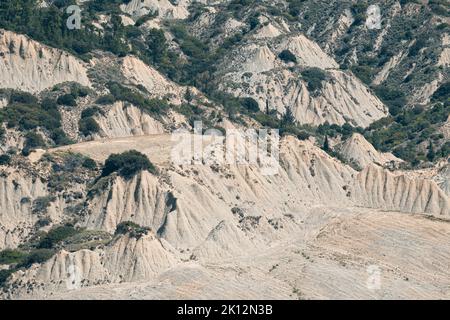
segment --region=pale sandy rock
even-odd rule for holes
[[[39,161],[46,152],[46,150],[42,149],[35,149],[29,154],[28,158],[31,163],[35,163],[35,162]]]
[[[133,19],[125,15],[120,15],[121,20],[122,24],[122,25],[127,26],[134,25],[135,23]]]
[[[390,153],[383,153],[376,150],[360,133],[355,133],[340,145],[338,147],[339,152],[346,160],[355,164],[362,169],[371,164],[375,164],[383,166],[389,163],[394,162],[398,163],[403,161]]]
[[[450,65],[450,48],[444,48],[439,58],[437,66],[449,67]]]
[[[101,229],[113,233],[119,223],[126,221],[132,221],[140,225],[150,227],[156,232],[162,224],[165,216],[167,192],[160,184],[157,178],[148,172],[142,172],[129,181],[119,177],[113,180],[108,187],[90,201],[89,206],[89,213],[86,217],[83,225],[92,229]]]
[[[11,298],[26,294],[30,296],[40,296],[46,291],[73,291],[84,287],[102,284],[149,280],[153,279],[159,274],[176,265],[179,261],[173,248],[162,240],[156,239],[153,235],[149,234],[137,239],[127,235],[121,236],[114,240],[103,249],[87,250],[82,250],[71,253],[64,250],[60,251],[48,261],[40,265],[36,264],[27,271],[18,271],[11,277],[9,284],[17,289],[5,294]]]
[[[8,100],[5,98],[0,98],[0,109],[3,108],[8,105]]]
[[[254,38],[259,39],[270,38],[274,38],[282,34],[282,31],[276,27],[271,23],[270,23],[266,25],[265,25],[259,29],[257,31],[254,36]]]
[[[375,77],[373,81],[373,85],[378,85],[385,81],[388,77],[390,73],[394,68],[398,66],[398,65],[404,57],[404,54],[405,53],[401,52],[396,55],[390,58],[389,60],[378,73]]]
[[[338,67],[336,62],[322,51],[319,46],[302,35],[277,39],[273,45],[252,43],[244,46],[227,56],[219,69],[218,76],[221,81],[217,83],[221,89],[240,97],[252,97],[257,101],[261,110],[265,109],[267,102],[270,109],[275,109],[282,115],[285,111],[289,105],[300,124],[312,124],[317,125],[327,122],[341,125],[347,122],[364,127],[388,114],[387,108],[363,83],[350,73],[332,69]],[[309,92],[300,74],[302,70],[291,70],[277,56],[283,49],[288,49],[295,54],[300,65],[306,67],[315,67],[326,69],[328,79],[323,82],[323,88],[318,92]]]
[[[442,127],[439,130],[443,133],[445,138],[448,139],[450,139],[450,114],[449,117]]]
[[[450,45],[450,35],[446,33],[445,32],[442,38],[442,44],[443,46]]]
[[[19,172],[8,170],[0,178],[0,250],[6,248],[14,248],[24,240],[28,235],[31,229],[38,219],[38,215],[32,213],[32,208],[33,202],[36,198],[48,195],[46,185],[41,182],[39,178],[33,178],[29,176],[24,172]],[[56,216],[57,214],[53,205],[49,210],[50,215]]]
[[[420,216],[394,212],[386,212],[356,208],[327,210],[327,214],[317,209],[311,217],[329,216],[316,226],[305,220],[309,228],[317,228],[313,234],[293,233],[288,241],[275,243],[272,247],[249,252],[247,256],[226,257],[219,262],[209,263],[187,262],[163,272],[155,280],[87,287],[76,290],[53,292],[45,291],[39,296],[48,299],[259,299],[404,299],[442,299],[447,297],[449,281],[449,271],[446,262],[450,257],[450,251],[446,241],[450,230],[448,223]],[[373,274],[373,266],[380,274],[380,288],[370,288],[369,276]]]
[[[107,110],[105,114],[97,115],[95,118],[101,130],[101,137],[112,138],[139,135],[160,134],[164,132],[164,129],[162,124],[138,108],[132,105],[126,105],[124,102],[118,101]]]
[[[411,100],[414,101],[418,103],[425,104],[430,102],[430,98],[439,87],[442,83],[443,77],[442,73],[438,73],[437,78],[431,82],[426,84],[415,92],[414,93]]]
[[[105,250],[105,262],[104,266],[110,273],[110,281],[113,282],[149,280],[166,270],[177,264],[178,260],[175,255],[175,250],[167,243],[160,239],[154,238],[156,237],[150,234],[138,239],[127,236],[123,236],[118,239]]]
[[[133,0],[126,4],[122,4],[120,7],[122,11],[134,17],[134,18],[138,18],[149,13],[153,13],[157,12],[160,17],[175,19],[184,19],[188,17],[189,13],[187,8],[191,1],[189,0],[183,0],[177,1],[177,4],[173,4],[170,0]]]
[[[433,177],[433,179],[444,192],[446,195],[450,197],[450,163],[449,165],[447,161],[447,164],[441,168],[437,174]]]
[[[357,175],[352,192],[353,197],[358,204],[367,207],[413,213],[425,213],[440,217],[448,218],[450,214],[450,202],[449,198],[437,185],[434,181],[418,179],[411,179],[403,175],[395,175],[374,165],[371,165]]]
[[[181,87],[170,81],[163,76],[156,70],[137,58],[132,56],[128,56],[123,59],[121,69],[125,77],[135,85],[143,85],[152,96],[160,97],[164,97],[168,96],[173,103],[181,103],[182,95],[184,92]]]
[[[86,86],[90,86],[90,82],[87,75],[86,67],[82,61],[65,52],[58,49],[51,48],[34,41],[25,36],[8,31],[0,30],[0,75],[0,87],[18,89],[31,92],[39,92],[45,89],[50,88],[59,83],[71,81],[77,82]]]
[[[198,246],[193,252],[193,255],[197,258],[204,260],[222,260],[225,258],[241,256],[247,255],[250,251],[255,250],[259,245],[246,236],[244,232],[237,227],[233,221],[229,221],[223,220],[210,232],[205,241]],[[262,247],[260,243],[259,247]]]
[[[286,38],[286,40],[281,42],[279,49],[287,49],[291,51],[297,58],[299,64],[303,66],[313,67],[317,67],[323,69],[338,68],[339,66],[336,62],[321,49],[318,44],[317,44],[301,34],[293,37]]]
[[[22,149],[25,143],[25,141],[24,134],[19,131],[20,130],[15,129],[11,129],[5,128],[5,132],[3,136],[3,138],[0,144],[0,150],[4,152],[6,152],[11,149],[18,150]]]

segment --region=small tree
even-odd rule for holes
[[[76,100],[72,94],[65,94],[59,97],[58,96],[57,103],[60,105],[73,106],[77,106]]]
[[[296,57],[291,51],[287,50],[283,50],[278,56],[281,60],[287,63],[291,62],[296,63],[297,63],[297,59]]]
[[[325,138],[324,142],[323,147],[322,149],[326,152],[330,152],[331,150],[329,143],[329,141],[328,136],[325,136]]]
[[[286,111],[282,118],[281,125],[284,127],[291,125],[295,125],[296,123],[296,119],[292,111],[291,107],[287,106]]]
[[[251,112],[256,112],[260,111],[259,105],[257,101],[256,102],[253,98],[247,97],[241,99],[241,105],[246,109]]]
[[[141,171],[146,170],[152,173],[156,173],[156,169],[150,161],[147,156],[135,150],[131,150],[125,152],[121,154],[114,154],[110,155],[106,161],[102,172],[102,176],[107,176],[115,172],[116,172],[121,176],[126,179],[130,179],[136,174]]]
[[[432,142],[430,140],[429,144],[427,156],[427,159],[431,162],[433,162],[436,156],[436,154],[434,150]]]

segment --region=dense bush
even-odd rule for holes
[[[71,94],[65,94],[58,97],[57,102],[59,105],[70,106],[77,106],[77,103],[74,96]]]
[[[11,160],[11,156],[7,154],[4,154],[0,155],[0,165],[7,165],[9,164]]]
[[[389,108],[391,115],[395,116],[399,114],[403,108],[407,103],[407,101],[404,92],[400,90],[384,85],[374,88],[376,93],[383,101]]]
[[[421,161],[425,161],[425,155],[419,155],[418,148],[420,144],[430,145],[431,141],[438,146],[438,141],[442,141],[443,137],[436,135],[437,127],[441,125],[447,120],[450,113],[450,107],[439,103],[428,109],[418,107],[404,110],[400,112],[394,117],[385,118],[371,124],[367,129],[365,133],[366,138],[373,144],[375,148],[384,152],[391,151],[397,156],[408,162],[417,164]],[[436,159],[446,156],[446,144],[441,142],[442,146],[440,149],[434,147],[433,154],[433,158]]]
[[[321,90],[322,88],[322,81],[326,80],[327,77],[326,72],[318,68],[313,67],[305,70],[301,72],[303,79],[307,82],[308,90],[314,93]]]
[[[21,262],[26,257],[26,253],[23,252],[19,250],[10,249],[6,249],[0,252],[0,265],[7,265]]]
[[[56,145],[70,144],[71,142],[62,129],[61,118],[56,102],[50,99],[45,99],[40,103],[35,98],[23,93],[15,92],[15,98],[6,107],[0,110],[0,122],[5,122],[8,128],[16,128],[27,133],[26,138],[25,155],[30,149],[46,145],[42,137],[30,131],[34,129],[41,128],[47,130],[50,137]]]
[[[137,173],[141,171],[146,170],[152,173],[156,174],[156,169],[150,161],[147,156],[135,150],[130,150],[132,151],[127,151],[121,154],[114,154],[110,155],[106,161],[102,172],[102,176],[104,177],[116,172],[121,176],[127,179],[131,178]]]
[[[445,82],[438,88],[432,96],[432,99],[435,101],[440,101],[444,102],[449,101],[450,103],[450,82]]]
[[[290,51],[286,49],[287,50],[283,50],[278,56],[281,60],[287,63],[291,62],[296,63],[297,63],[297,59],[295,55]]]
[[[33,104],[35,104],[39,101],[31,94],[26,92],[17,91],[13,91],[11,94],[9,103]]]
[[[116,228],[115,235],[120,235],[129,234],[131,238],[132,237],[138,239],[145,235],[149,233],[149,228],[139,226],[139,225],[133,222],[128,221],[124,221],[126,222],[119,223]]]
[[[10,276],[14,271],[15,270],[0,270],[0,287],[4,286],[4,285]]]
[[[42,136],[38,133],[32,132],[28,132],[25,136],[25,143],[22,151],[23,155],[27,156],[30,152],[36,148],[40,147],[44,147],[47,145],[46,144]]]
[[[100,128],[98,124],[94,118],[92,117],[86,117],[88,118],[84,118],[80,119],[79,124],[79,130],[84,136],[88,136],[92,134],[98,133],[100,130]]]
[[[165,100],[155,99],[147,99],[140,93],[134,90],[115,82],[111,82],[107,84],[109,89],[115,100],[118,100],[128,102],[139,108],[149,114],[154,115],[160,115],[168,109],[169,105]]]
[[[90,158],[87,158],[83,161],[82,166],[83,167],[90,170],[95,170],[97,168],[97,164],[94,160]]]
[[[73,227],[74,226],[68,225],[64,225],[66,226],[59,226],[52,229],[48,232],[48,234],[43,237],[39,243],[38,247],[47,249],[54,248],[57,244],[66,239],[78,233],[78,230]]]
[[[247,97],[246,98],[242,98],[241,101],[242,106],[247,110],[251,112],[256,112],[260,111],[259,105],[257,101],[256,102],[253,98]]]
[[[97,104],[104,105],[109,105],[113,104],[116,100],[116,99],[112,94],[108,94],[103,96],[102,96],[97,99],[96,102]]]
[[[21,263],[17,265],[17,268],[28,268],[32,266],[33,264],[37,263],[41,263],[45,262],[51,258],[54,254],[54,250],[48,249],[34,249],[27,255]]]
[[[39,197],[34,200],[33,203],[33,213],[45,213],[52,202],[56,200],[57,199],[53,196],[42,196],[44,197]]]
[[[91,107],[89,107],[83,110],[81,114],[81,118],[85,118],[92,117],[99,114],[103,114],[103,112],[99,107],[95,106]]]

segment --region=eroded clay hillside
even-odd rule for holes
[[[365,24],[370,3],[349,1],[155,1],[77,1],[83,16],[81,29],[68,30],[62,1],[10,1],[0,5],[0,296],[5,299],[41,298],[90,299],[213,299],[449,298],[450,203],[448,119],[450,115],[448,45],[448,8],[441,1],[377,1],[382,16],[380,29]],[[280,130],[279,158],[268,175],[264,163],[226,163],[193,158],[182,164],[174,161],[174,148],[179,147],[172,133],[180,128],[212,158],[226,152],[222,138],[203,134],[209,128],[225,134],[233,130]],[[379,269],[381,285],[375,289],[367,284],[368,271]],[[20,5],[26,14],[14,18]],[[200,120],[203,129],[192,131]]]

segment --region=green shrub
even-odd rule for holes
[[[314,93],[322,89],[322,81],[326,80],[327,77],[326,72],[318,68],[314,67],[305,70],[301,72],[303,78],[307,83],[308,90]]]
[[[386,103],[389,108],[390,113],[394,116],[399,114],[403,108],[407,103],[406,98],[404,92],[394,88],[384,85],[375,88],[376,94],[382,99],[384,103]]]
[[[296,63],[297,63],[297,59],[296,57],[291,51],[287,50],[283,50],[278,56],[281,60],[287,63],[291,62]]]
[[[104,105],[109,105],[113,104],[116,100],[116,99],[112,94],[108,94],[103,96],[102,96],[97,99],[96,102],[97,104]]]
[[[53,248],[58,244],[64,240],[78,233],[78,230],[74,228],[75,227],[68,225],[64,225],[66,226],[59,226],[52,229],[51,229],[45,237],[43,237],[39,243],[38,247],[48,249]]]
[[[55,251],[50,249],[34,249],[28,256],[24,258],[24,261],[20,263],[17,267],[18,268],[28,268],[32,266],[33,264],[37,263],[41,263],[45,262],[51,258],[55,253]]]
[[[94,160],[90,158],[87,158],[83,161],[82,166],[83,167],[90,170],[95,170],[97,168],[97,164]]]
[[[36,104],[38,103],[38,99],[33,96],[32,94],[25,92],[17,91],[13,91],[11,94],[10,99],[10,103],[32,104]]]
[[[19,250],[7,249],[6,249],[0,252],[0,265],[7,265],[21,262],[25,258],[27,254]]]
[[[73,106],[77,106],[76,100],[74,96],[71,94],[65,94],[63,95],[58,97],[57,102],[58,105]]]
[[[115,233],[115,235],[120,235],[129,234],[131,238],[132,237],[138,239],[145,235],[149,233],[149,228],[139,226],[139,225],[133,222],[127,221],[126,221],[117,225]]]
[[[52,202],[56,200],[56,197],[54,196],[42,196],[44,197],[39,197],[34,200],[33,203],[33,213],[43,213],[47,212],[47,210],[51,203]]]
[[[71,143],[62,129],[61,118],[57,105],[52,99],[44,99],[41,103],[37,103],[37,99],[27,98],[21,95],[20,98],[15,98],[15,102],[11,103],[0,111],[0,122],[6,122],[7,127],[11,128],[15,127],[21,131],[26,132],[39,128],[42,128],[47,130],[51,139],[58,145]],[[25,154],[29,152],[29,149],[40,146],[46,146],[42,139],[37,137],[36,134],[30,133],[28,136],[29,142],[25,149]]]
[[[442,84],[435,92],[432,96],[433,101],[440,101],[444,102],[446,101],[450,101],[450,81]]]
[[[11,156],[7,154],[4,154],[0,155],[0,165],[7,165],[9,164],[11,160]]]
[[[251,112],[259,112],[260,110],[258,102],[253,99],[254,98],[247,97],[241,99],[241,105],[247,110]]]
[[[81,118],[85,118],[92,117],[99,114],[102,114],[103,112],[99,107],[95,106],[91,107],[89,107],[83,110],[81,114]]]
[[[25,136],[25,143],[24,147],[22,151],[23,155],[27,156],[33,149],[40,147],[44,147],[47,145],[46,144],[43,138],[40,134],[33,132],[28,132]]]
[[[4,286],[8,279],[15,270],[0,270],[0,287]]]
[[[156,169],[150,161],[147,156],[135,150],[130,150],[132,151],[127,151],[121,154],[113,154],[109,156],[105,163],[102,173],[102,178],[116,172],[121,176],[127,179],[131,178],[136,174],[141,171],[146,170],[154,174],[156,173]]]
[[[85,136],[89,136],[89,135],[97,133],[100,131],[100,128],[98,124],[95,119],[91,117],[86,117],[88,118],[84,118],[80,119],[79,124],[79,129],[81,133]]]

